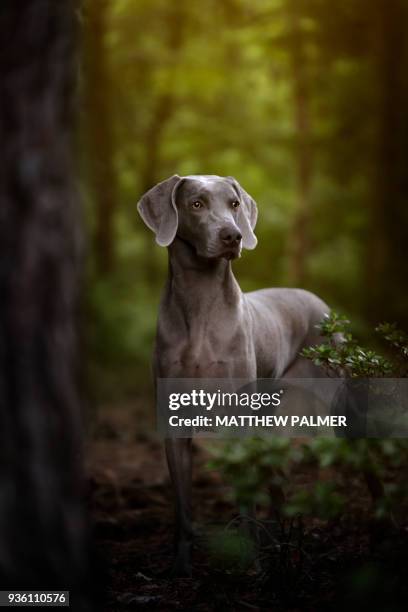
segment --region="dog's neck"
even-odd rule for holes
[[[228,310],[231,316],[240,303],[242,293],[232,271],[231,262],[224,258],[210,259],[199,257],[193,247],[185,241],[177,237],[169,248],[169,274],[165,294],[165,306],[179,309],[188,327],[192,325],[192,318],[204,322],[211,316],[218,316]]]

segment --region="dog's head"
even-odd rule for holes
[[[199,257],[232,259],[239,256],[242,248],[251,249],[255,248],[257,241],[254,230],[257,218],[257,207],[255,201],[248,195],[234,178],[209,175],[193,175],[184,177],[174,176],[158,184],[147,192],[138,203],[138,210],[145,223],[156,235],[156,242],[161,246],[169,246],[177,235],[192,246]]]

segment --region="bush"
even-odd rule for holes
[[[234,499],[242,508],[254,503],[270,507],[287,517],[303,514],[330,519],[346,511],[347,499],[337,491],[335,482],[319,482],[297,493],[290,492],[291,473],[296,466],[310,464],[322,469],[331,468],[348,479],[352,475],[364,479],[373,500],[372,512],[375,518],[389,517],[393,522],[398,514],[406,490],[396,483],[386,483],[386,477],[389,470],[401,471],[406,465],[408,457],[408,446],[405,439],[364,439],[350,440],[338,438],[318,438],[296,446],[290,440],[279,438],[251,439],[229,441],[223,447],[212,450],[213,458],[209,467],[219,470],[231,486]],[[348,330],[349,322],[344,316],[333,313],[323,320],[319,327],[325,342],[320,345],[302,350],[302,355],[324,368],[330,376],[369,377],[399,377],[407,375],[408,336],[394,325],[385,323],[377,327],[376,331],[387,344],[389,354],[385,356],[374,351],[360,346]]]

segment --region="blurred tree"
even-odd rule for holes
[[[175,75],[178,68],[181,53],[186,32],[186,22],[188,15],[187,6],[183,0],[179,0],[176,4],[168,3],[163,12],[163,31],[162,35],[163,55],[167,60],[168,68],[152,103],[150,115],[145,127],[142,142],[144,152],[139,173],[140,192],[144,193],[165,177],[161,176],[161,154],[164,132],[177,107],[177,90],[175,86]],[[154,242],[151,236],[147,234],[146,247],[146,277],[153,283],[157,278],[157,265]]]
[[[85,11],[85,19],[84,54],[86,73],[84,96],[87,118],[85,125],[87,133],[87,162],[89,169],[89,178],[96,209],[94,217],[94,256],[97,273],[103,276],[113,271],[115,260],[115,213],[118,198],[117,185],[117,176],[114,164],[115,146],[113,130],[113,120],[111,100],[114,90],[106,46],[106,42],[110,4],[110,0],[86,0],[84,5]]]
[[[71,137],[76,74],[77,6],[75,0],[57,3],[52,0],[4,0],[0,12],[0,158],[0,451],[0,581],[2,588],[72,588],[72,604],[77,610],[86,609],[75,599],[83,585],[86,560],[84,545],[84,517],[82,505],[81,424],[76,380],[77,358],[75,326],[75,314],[78,285],[78,230],[77,197],[72,174]]]
[[[289,238],[289,278],[294,285],[306,286],[307,276],[307,266],[310,248],[309,227],[311,220],[311,200],[312,160],[309,91],[308,76],[308,59],[305,50],[305,41],[302,28],[300,5],[296,0],[287,0],[288,22],[288,45],[292,70],[295,141],[294,145],[295,151],[294,157],[296,177],[296,206],[293,214],[292,229]]]
[[[408,41],[407,37],[408,7],[406,0],[377,0],[373,8],[375,43],[373,57],[376,74],[378,94],[377,127],[377,145],[374,151],[375,161],[373,180],[372,204],[367,247],[367,297],[366,308],[368,317],[375,322],[387,318],[408,326],[408,301],[406,291],[408,284],[407,247],[408,207],[408,180],[407,161],[408,139]]]
[[[362,260],[360,281],[361,301],[354,295],[352,309],[360,303],[366,320],[376,323],[383,319],[395,320],[405,327],[408,323],[407,278],[405,229],[408,221],[408,194],[406,164],[406,152],[408,141],[408,119],[405,111],[408,103],[408,47],[406,33],[408,10],[408,0],[375,1],[359,0],[332,7],[322,0],[314,0],[309,7],[309,15],[316,23],[319,56],[329,60],[331,83],[327,82],[326,102],[331,104],[333,116],[332,138],[325,143],[325,157],[330,160],[331,171],[337,182],[336,189],[340,190],[345,183],[353,196],[353,208],[346,206],[336,210],[337,232],[342,225],[342,219],[356,220],[358,214],[360,230],[353,236]],[[364,183],[363,190],[356,190],[355,185]],[[346,225],[343,230],[349,232],[351,227]]]
[[[175,85],[175,74],[180,60],[179,56],[182,49],[186,31],[187,5],[182,1],[175,4],[169,4],[162,17],[164,26],[162,34],[163,54],[167,60],[168,68],[152,106],[150,118],[146,125],[143,142],[144,152],[144,157],[140,172],[140,181],[141,191],[145,192],[153,186],[162,178],[160,174],[160,152],[164,130],[168,122],[174,113],[177,99],[177,93]]]

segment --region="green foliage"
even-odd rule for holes
[[[347,318],[332,311],[318,326],[321,335],[328,341],[319,345],[303,349],[301,355],[315,362],[315,365],[323,367],[330,376],[346,376],[356,378],[377,378],[395,376],[403,376],[407,366],[400,363],[401,358],[408,358],[408,338],[406,334],[397,329],[395,325],[385,324],[378,326],[377,331],[390,343],[392,348],[397,349],[399,355],[394,354],[390,359],[374,351],[360,346],[348,330],[349,322]]]
[[[403,377],[408,377],[408,334],[400,330],[394,322],[394,324],[384,323],[377,326],[376,330],[381,337],[390,345],[394,360],[394,372],[396,376]]]
[[[85,304],[87,323],[86,335],[87,349],[92,358],[88,364],[88,382],[92,395],[98,399],[114,397],[117,401],[128,395],[146,391],[152,380],[149,365],[155,331],[157,307],[151,308],[154,298],[146,285],[142,290],[140,286],[128,284],[126,280],[118,276],[115,283],[101,280],[93,283]]]
[[[404,357],[408,357],[408,335],[397,328],[396,324],[383,323],[379,325],[375,330],[382,335],[393,347],[401,351],[401,352]]]
[[[229,441],[225,446],[212,448],[213,459],[209,462],[208,467],[220,471],[231,488],[234,501],[244,508],[254,503],[264,507],[269,506],[283,516],[292,517],[302,514],[323,519],[332,519],[347,511],[348,496],[339,490],[335,479],[316,481],[306,488],[293,491],[291,484],[292,475],[301,466],[313,466],[318,470],[333,470],[347,481],[351,477],[366,480],[372,495],[373,513],[376,518],[393,515],[398,516],[406,494],[406,487],[385,481],[389,470],[405,470],[408,460],[408,446],[405,440],[383,440],[363,439],[350,441],[338,438],[317,438],[295,446],[290,440],[278,438],[263,439],[249,439]]]
[[[245,506],[255,503],[272,506],[284,515],[291,517],[303,514],[329,519],[339,515],[347,510],[347,498],[337,490],[335,481],[318,481],[306,489],[276,496],[276,492],[290,488],[290,475],[298,465],[312,465],[321,470],[334,470],[348,479],[351,475],[365,480],[373,499],[373,513],[378,518],[397,515],[406,491],[404,487],[386,481],[387,470],[405,470],[408,459],[408,446],[405,440],[360,439],[351,441],[343,438],[316,438],[300,445],[293,445],[290,440],[281,438],[235,440],[213,450],[214,457],[209,467],[220,470],[231,486],[236,502]],[[359,346],[349,331],[349,320],[333,311],[318,326],[325,343],[303,350],[302,354],[334,376],[370,377],[398,376],[403,369],[399,361],[393,353],[389,360],[373,351]],[[383,324],[376,329],[406,365],[408,350],[407,335],[394,325]]]
[[[230,529],[226,530],[218,531],[208,538],[208,552],[211,562],[221,569],[231,572],[241,572],[247,569],[253,563],[256,556],[256,549],[254,541],[250,537],[235,529]]]
[[[297,453],[295,448],[291,446],[290,441],[282,438],[272,439],[265,439],[251,438],[244,441],[230,440],[221,447],[212,447],[211,451],[213,456],[212,461],[208,464],[210,469],[220,470],[228,482],[233,483],[233,493],[235,500],[240,506],[247,507],[254,503],[266,504],[269,498],[264,486],[274,484],[279,486],[283,484],[285,478],[284,473],[285,467],[296,458]]]
[[[276,508],[281,502],[275,498],[271,500],[271,491],[284,490],[288,488],[291,472],[294,466],[302,464],[315,464],[322,468],[343,466],[347,468],[351,466],[355,469],[361,468],[365,460],[365,441],[358,441],[359,445],[351,446],[347,440],[319,438],[308,443],[296,446],[288,439],[278,438],[268,438],[262,439],[252,438],[250,439],[229,441],[221,447],[212,448],[213,459],[208,464],[209,469],[218,469],[232,488],[234,500],[241,507],[249,507],[253,502],[262,506],[270,504]],[[334,489],[335,485],[331,482],[327,483],[317,482],[314,486],[296,493],[279,508],[286,516],[294,516],[300,513],[327,518],[331,518],[343,509],[345,501]]]
[[[331,313],[325,316],[317,328],[320,330],[322,336],[329,338],[330,340],[335,337],[335,334],[341,334],[345,340],[351,340],[351,337],[347,330],[350,322],[345,315],[341,315],[334,311],[331,311]]]
[[[344,511],[346,503],[345,497],[338,493],[336,489],[336,484],[332,482],[317,482],[310,490],[304,489],[295,493],[284,507],[285,514],[289,516],[306,515],[324,519],[331,519],[338,516]]]

